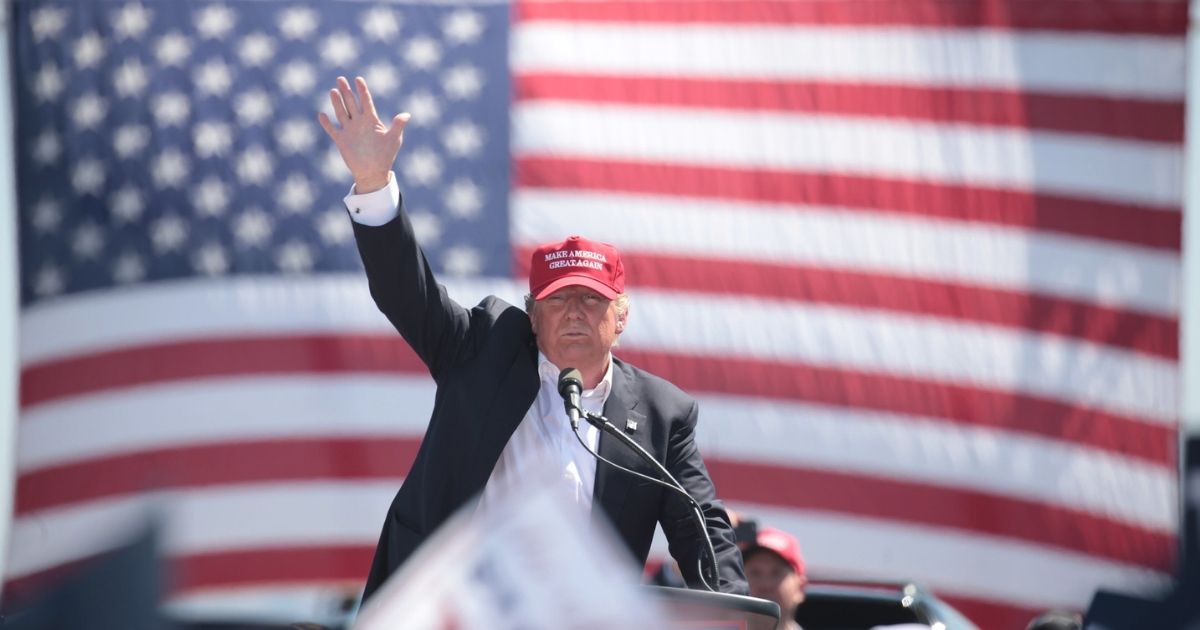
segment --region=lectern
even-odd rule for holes
[[[778,624],[780,613],[779,605],[774,602],[752,597],[722,593],[657,586],[646,586],[647,591],[665,608],[673,623],[669,628],[676,630],[774,630]]]

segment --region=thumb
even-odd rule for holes
[[[391,128],[389,130],[389,135],[398,137],[402,135],[407,124],[411,117],[410,113],[405,112],[396,115],[393,119]]]

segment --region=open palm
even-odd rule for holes
[[[341,156],[354,177],[356,192],[361,194],[380,189],[387,185],[388,176],[403,141],[403,131],[411,115],[404,113],[396,115],[389,126],[385,125],[378,115],[366,82],[361,76],[355,79],[356,96],[345,77],[338,77],[336,87],[330,91],[330,98],[337,121],[337,125],[323,112],[318,115],[319,122],[338,148]]]

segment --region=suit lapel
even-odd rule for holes
[[[593,513],[596,514],[596,506],[600,506],[613,522],[617,522],[630,492],[633,477],[601,461],[597,463],[596,476],[593,495]],[[613,386],[602,413],[616,428],[624,430],[631,418],[638,420],[641,416],[636,409],[638,398],[635,393],[633,380],[625,370],[625,366],[614,359]],[[625,445],[606,433],[600,432],[598,450],[602,457],[628,468],[638,469],[638,458]]]

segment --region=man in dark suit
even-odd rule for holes
[[[660,524],[688,585],[700,586],[699,565],[707,547],[693,523],[689,504],[674,494],[594,460],[580,440],[613,462],[649,475],[656,474],[612,438],[585,424],[578,439],[573,435],[556,386],[560,368],[577,368],[582,374],[583,408],[606,416],[666,466],[700,504],[719,563],[719,590],[745,594],[747,586],[727,513],[721,505],[695,443],[697,402],[673,385],[613,357],[611,351],[629,318],[622,261],[613,246],[576,237],[541,247],[534,254],[525,311],[491,296],[470,310],[455,303],[438,283],[415,239],[391,169],[401,146],[408,114],[399,114],[387,125],[379,119],[364,79],[357,78],[354,91],[343,77],[330,93],[337,124],[321,113],[320,123],[335,143],[354,178],[354,187],[346,200],[373,299],[429,369],[437,385],[434,409],[416,459],[388,512],[363,597],[369,597],[451,513],[474,501],[479,510],[497,498],[496,488],[529,472],[533,453],[546,453],[562,471],[562,487],[579,508],[606,515],[636,561],[645,564],[656,522]]]

